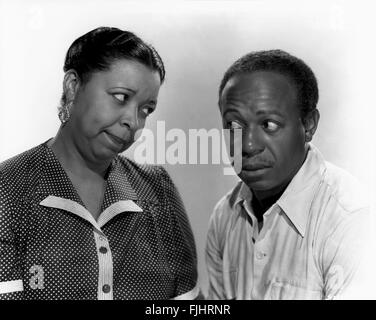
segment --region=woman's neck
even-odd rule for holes
[[[57,134],[53,139],[49,141],[48,145],[54,153],[57,158],[64,169],[66,171],[78,177],[87,178],[94,177],[98,178],[99,177],[105,178],[107,170],[110,165],[111,161],[105,161],[97,162],[91,161],[85,157],[84,153],[80,149],[79,145],[72,138],[63,128],[60,128]]]

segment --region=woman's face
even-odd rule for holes
[[[156,108],[157,98],[161,83],[159,73],[150,69],[142,64],[131,60],[122,59],[113,62],[109,70],[94,72],[86,83],[78,85],[75,94],[71,116],[66,126],[72,139],[82,155],[90,161],[96,162],[109,160],[131,146],[134,141],[134,137],[137,130],[144,128],[146,119]]]

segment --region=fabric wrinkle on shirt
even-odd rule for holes
[[[341,296],[350,283],[360,261],[361,253],[359,249],[365,244],[363,238],[369,218],[368,206],[355,179],[343,170],[325,161],[316,147],[311,144],[306,160],[280,198],[265,212],[261,232],[251,206],[252,192],[243,182],[239,182],[235,188],[218,202],[210,219],[206,250],[206,258],[209,277],[209,298],[214,299],[327,299]]]

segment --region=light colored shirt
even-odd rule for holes
[[[369,207],[358,182],[349,173],[325,161],[319,151],[311,144],[306,160],[280,198],[267,211],[264,215],[263,225],[260,232],[256,217],[251,207],[252,193],[243,182],[239,182],[236,187],[218,202],[210,219],[206,249],[206,259],[209,278],[208,299],[313,299],[356,298],[360,292],[349,292],[350,288],[360,288],[350,285],[359,266],[365,248],[369,219]]]

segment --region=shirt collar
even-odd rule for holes
[[[138,200],[138,196],[136,192],[128,179],[129,173],[125,167],[120,163],[119,157],[116,157],[111,164],[111,166],[107,180],[106,185],[106,189],[103,201],[102,207],[102,211],[114,203],[118,201],[127,200]]]
[[[46,144],[43,144],[44,150],[44,161],[41,176],[36,191],[39,194],[50,195],[71,200],[76,202],[84,206],[72,183],[56,157],[50,148]],[[102,206],[102,211],[117,201],[128,200],[137,200],[138,198],[134,189],[128,179],[127,176],[126,168],[119,163],[118,156],[112,161],[106,184],[106,190]]]
[[[311,205],[322,176],[326,169],[325,162],[320,152],[313,144],[309,144],[309,150],[305,161],[280,198],[276,203],[284,212],[296,228],[303,238],[306,230],[307,221]],[[251,202],[253,196],[251,191],[243,181],[238,189],[237,195],[234,202],[234,206],[244,200],[249,203]]]
[[[277,203],[288,217],[303,237],[305,233],[310,209],[318,187],[322,177],[326,169],[325,162],[319,150],[312,144],[310,144],[306,160],[289,185],[283,194],[277,202]]]
[[[83,205],[81,200],[69,178],[51,149],[47,146],[47,142],[42,145],[42,156],[44,157],[43,162],[41,169],[41,173],[40,178],[37,185],[36,192],[37,194],[50,195],[71,200]]]
[[[240,182],[240,184],[238,188],[236,196],[234,200],[234,206],[235,206],[239,203],[245,201],[251,203],[253,196],[252,192],[251,191],[247,185],[243,182]]]

